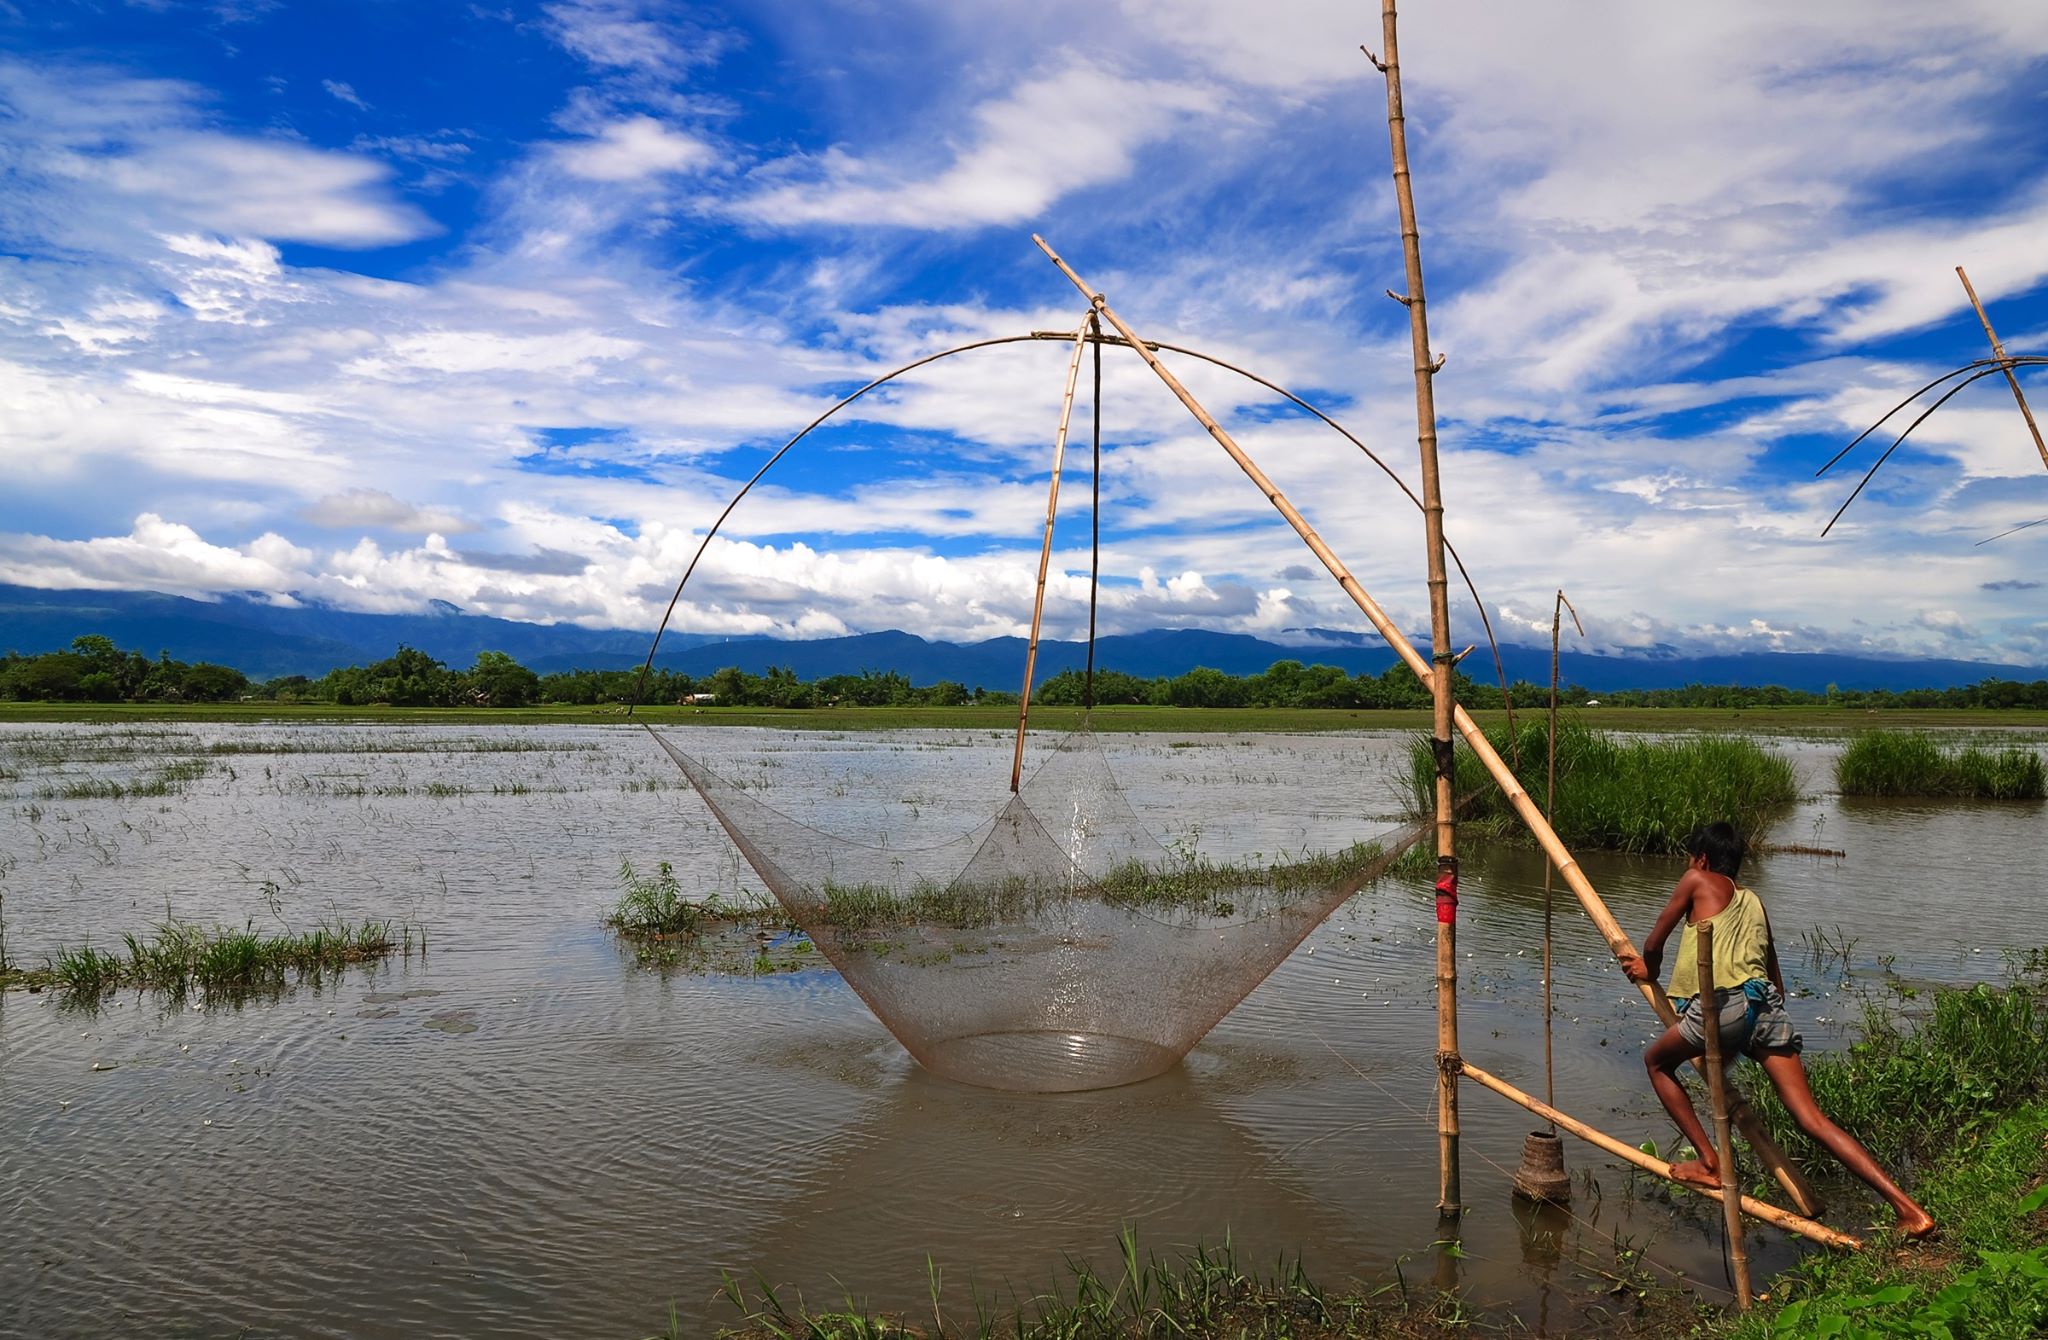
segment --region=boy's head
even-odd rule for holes
[[[1745,842],[1733,825],[1727,822],[1716,822],[1696,830],[1686,839],[1685,848],[1690,856],[1705,857],[1708,870],[1733,879],[1738,873],[1746,852]]]

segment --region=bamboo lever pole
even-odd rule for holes
[[[1713,928],[1711,921],[1702,921],[1693,927],[1697,943],[1697,969],[1704,1035],[1704,1055],[1731,1271],[1740,1311],[1748,1311],[1753,1301],[1739,1203],[1739,1181],[1727,1102],[1729,1090],[1719,1035],[1720,1000],[1715,981],[1712,950]]]
[[[1047,510],[1020,701],[1019,720],[1016,733],[1010,789],[1015,794],[1020,786],[1025,738],[1035,670],[1035,660],[1040,638],[1044,600],[1054,533],[1064,454],[1082,356],[1087,344],[1089,321],[1084,321],[1076,333],[1074,346],[1067,371],[1060,414],[1055,437]]]
[[[1670,1164],[1575,1119],[1466,1061],[1461,1063],[1462,1074],[1567,1132],[1615,1157],[1713,1199],[1722,1199],[1722,1193],[1672,1178]],[[1859,1239],[1768,1203],[1744,1196],[1738,1198],[1741,1210],[1755,1218],[1827,1246],[1851,1250],[1861,1249],[1862,1243]]]
[[[2043,436],[2013,371],[2013,365],[1989,320],[1988,315],[1963,267],[1959,265],[1955,269],[1977,314],[2018,404],[2020,411],[2041,456],[2044,467],[2048,467],[2048,443],[2044,443]]]
[[[1431,628],[1432,745],[1436,769],[1434,802],[1439,878],[1456,879],[1456,816],[1452,746],[1453,672],[1433,384],[1438,365],[1431,356],[1417,218],[1407,151],[1398,55],[1396,0],[1382,0],[1384,58],[1373,61],[1385,77],[1392,172],[1397,199],[1407,292],[1402,297],[1410,319]],[[1437,920],[1438,1124],[1440,1155],[1440,1213],[1455,1213],[1460,1205],[1456,945],[1455,898],[1440,901]]]
[[[1425,684],[1432,682],[1429,664],[1288,499],[1150,349],[1086,282],[1037,234],[1033,241],[1131,346],[1282,515],[1394,651]],[[1464,707],[1454,705],[1452,722],[1552,862],[1618,960],[1638,958],[1636,948],[1534,802]],[[1818,1213],[1819,1200],[1794,1164],[1771,1142],[1753,1112],[1743,1103],[1734,1112],[1748,1142],[1805,1215]],[[1676,1014],[1659,984],[1648,980],[1637,987],[1667,1027],[1676,1022]]]

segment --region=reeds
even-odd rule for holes
[[[425,951],[425,933],[368,918],[357,924],[338,919],[307,932],[270,936],[251,927],[206,929],[173,920],[162,922],[152,937],[123,936],[126,955],[97,950],[89,944],[58,948],[48,968],[56,986],[82,996],[95,997],[121,987],[142,987],[180,996],[196,990],[209,995],[237,995],[284,987],[292,977],[311,977],[382,959],[398,952]]]
[[[693,938],[712,925],[728,924],[744,916],[747,910],[725,901],[715,892],[696,902],[685,898],[671,862],[659,861],[655,875],[642,876],[629,860],[622,862],[618,876],[624,892],[604,921],[608,927],[629,938],[661,939],[666,937]]]
[[[1743,737],[1709,734],[1630,740],[1568,719],[1560,722],[1557,739],[1557,783],[1552,825],[1565,845],[1652,854],[1678,853],[1689,834],[1708,823],[1726,819],[1754,841],[1798,794],[1796,775],[1791,763]],[[1458,795],[1474,797],[1466,812],[1471,829],[1498,840],[1527,841],[1525,828],[1476,756],[1461,749],[1455,762]],[[1519,729],[1520,778],[1531,794],[1541,794],[1550,745],[1544,722],[1529,722]],[[1433,812],[1435,770],[1428,739],[1419,737],[1411,747],[1411,813],[1421,815]],[[1487,738],[1504,757],[1511,753],[1505,727],[1489,729]]]
[[[1855,736],[1835,764],[1836,785],[1843,795],[2011,800],[2048,798],[2048,773],[2036,751],[2019,745],[1993,749],[1944,743],[1929,732],[1873,729]]]

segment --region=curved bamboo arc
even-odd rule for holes
[[[628,707],[628,716],[639,705],[654,657],[682,593],[709,546],[738,505],[778,462],[810,433],[869,392],[897,378],[945,358],[986,348],[1026,342],[1063,341],[1072,337],[1061,332],[1033,332],[1028,334],[988,338],[945,349],[909,362],[873,380],[831,405],[777,449],[731,498],[704,535],[671,596],[641,668]],[[1213,356],[1179,346],[1155,343],[1153,347],[1167,349],[1214,364],[1275,392],[1330,426],[1372,460],[1419,509],[1420,502],[1401,477],[1350,431],[1315,406],[1265,378]],[[1506,703],[1506,678],[1499,650],[1485,607],[1461,558],[1447,540],[1446,550],[1457,565],[1485,625]],[[1128,343],[1111,337],[1109,343]]]
[[[2048,364],[2048,356],[2020,355],[2002,359],[1978,359],[1954,369],[1930,381],[1896,404],[1814,472],[1816,478],[1822,476],[1852,450],[1922,395],[1944,382],[1977,369],[1994,368],[2006,365],[2014,367],[2030,367]]]
[[[1035,666],[1042,626],[1045,591],[1054,536],[1060,485],[1074,399],[1082,357],[1087,345],[1088,322],[1084,321],[1074,335],[1074,346],[1065,378],[1061,408],[1055,437],[1046,515],[1019,706],[1019,718],[1015,739],[1010,789],[1013,794],[1019,791]]]
[[[1465,1076],[1609,1154],[1711,1199],[1722,1200],[1721,1193],[1671,1178],[1671,1165],[1573,1118],[1464,1060],[1460,1069]],[[1765,1202],[1742,1195],[1740,1205],[1741,1211],[1765,1222],[1831,1247],[1857,1251],[1863,1244],[1859,1239]]]
[[[1401,659],[1422,682],[1430,683],[1431,666],[1308,522],[1236,442],[1108,305],[1040,236],[1032,240],[1119,333],[1129,340],[1155,373],[1277,509]],[[1528,793],[1463,706],[1456,705],[1452,722],[1573,892],[1618,962],[1640,957],[1634,945]],[[1735,1113],[1747,1139],[1798,1206],[1807,1213],[1816,1213],[1820,1200],[1799,1171],[1771,1141],[1745,1103]],[[1647,981],[1635,984],[1666,1027],[1676,1022],[1676,1014],[1660,984]]]
[[[2006,370],[1995,363],[1972,374],[1949,389],[1910,423],[1869,469],[1820,534],[1824,538],[1861,493],[1878,471],[1905,440],[1915,429],[1950,399],[1977,381]]]

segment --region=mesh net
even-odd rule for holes
[[[1069,733],[989,821],[954,839],[922,848],[873,845],[831,834],[784,815],[715,773],[660,732],[651,730],[760,878],[882,1022],[923,1066],[947,1078],[993,1088],[1046,1092],[1108,1087],[1150,1077],[1170,1068],[1347,898],[1383,873],[1423,830],[1414,828],[1335,852],[1270,866],[1218,864],[1169,851],[1152,836],[1129,805],[1094,735],[1084,727]]]

